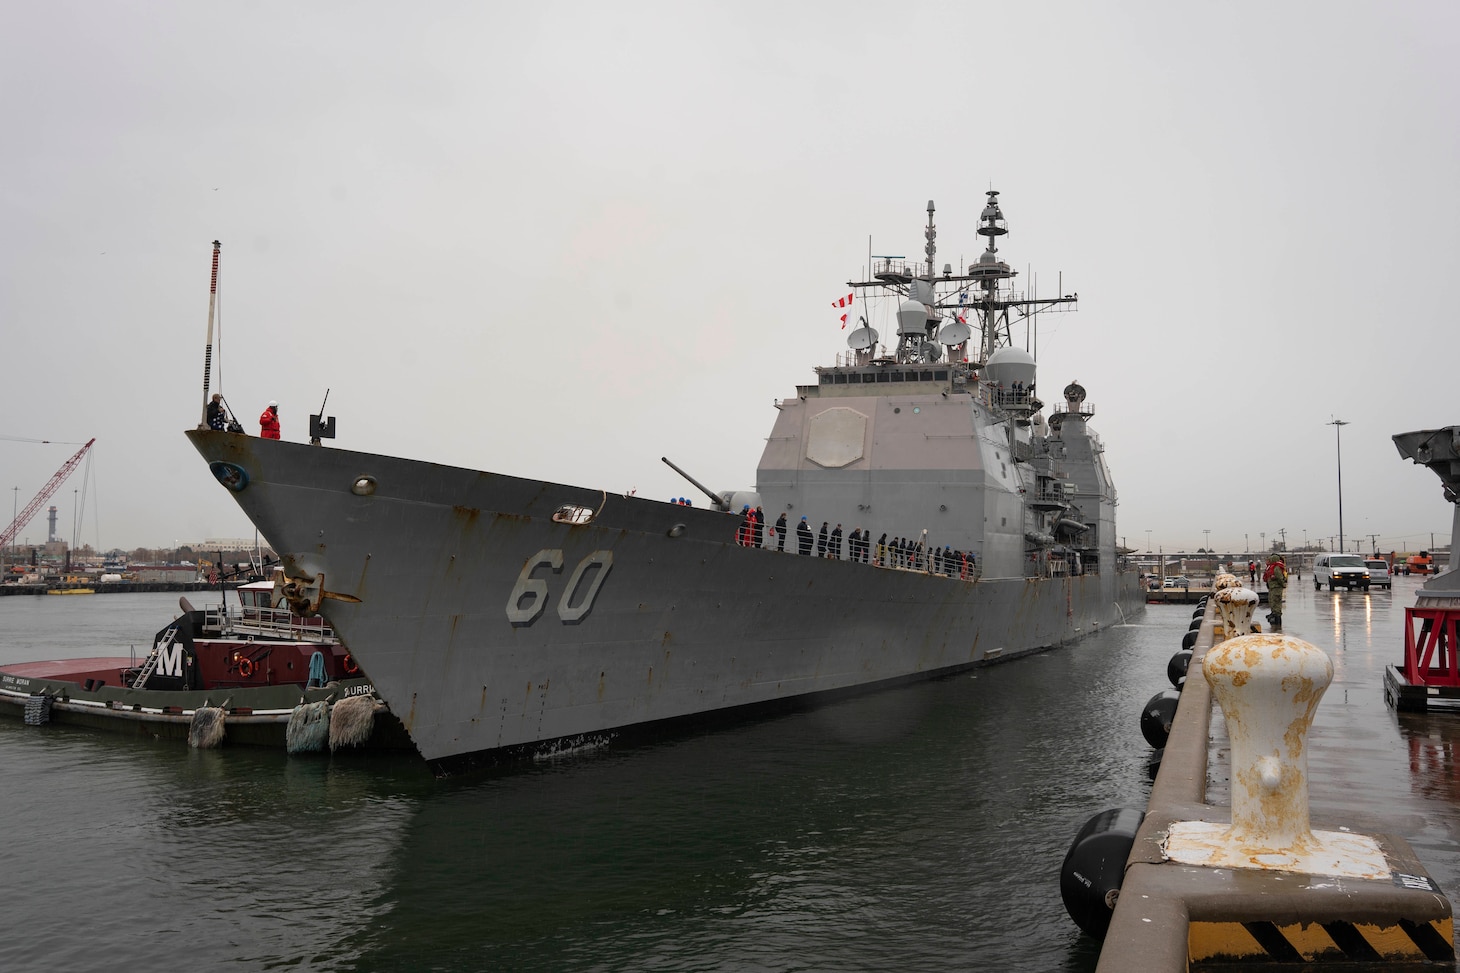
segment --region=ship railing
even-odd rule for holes
[[[944,577],[956,580],[977,581],[982,577],[982,569],[975,556],[965,559],[944,558],[930,551],[920,555],[915,552],[898,555],[886,553],[882,563],[875,563],[875,553],[868,563],[875,567]]]
[[[1068,408],[1068,404],[1056,405],[1053,411],[1053,415],[1073,415],[1085,418],[1093,417],[1095,414],[1094,402],[1086,401],[1080,403],[1073,409]]]
[[[297,616],[287,609],[263,608],[252,606],[225,609],[215,606],[205,610],[204,631],[221,634],[251,635],[286,640],[331,643],[337,641],[332,629],[322,618]]]
[[[1006,389],[1000,386],[987,387],[986,404],[991,406],[1010,411],[1027,410],[1032,411],[1036,406],[1037,400],[1032,389]]]
[[[885,258],[874,261],[872,266],[873,276],[880,278],[920,278],[926,276],[927,266],[923,263],[894,258]]]
[[[976,555],[970,555],[966,561],[945,560],[930,547],[920,555],[915,552],[898,555],[892,553],[890,546],[884,550],[882,560],[878,562],[876,541],[869,537],[863,538],[855,548],[850,535],[842,535],[839,547],[828,538],[828,549],[817,555],[814,538],[811,556],[863,564],[870,567],[936,575],[967,581],[976,581],[983,577],[982,568]],[[757,546],[773,550],[778,549],[778,538],[767,526],[758,545],[753,540],[753,532],[747,537],[742,526],[736,528],[736,542],[742,546]],[[795,528],[788,523],[788,535],[785,541],[784,553],[797,555],[799,543]]]

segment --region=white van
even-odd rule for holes
[[[1313,565],[1315,590],[1320,590],[1326,582],[1330,591],[1340,587],[1348,589],[1359,588],[1368,591],[1371,583],[1370,575],[1362,557],[1356,554],[1328,553],[1320,553],[1315,557]]]

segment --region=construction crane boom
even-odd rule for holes
[[[94,436],[53,475],[51,479],[20,513],[13,523],[0,535],[0,549],[8,548],[18,534],[76,468],[95,441]]]

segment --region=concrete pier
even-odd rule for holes
[[[1274,767],[1265,786],[1246,768],[1232,766],[1234,742],[1204,672],[1208,653],[1218,644],[1216,606],[1209,603],[1145,816],[1133,845],[1097,969],[1101,973],[1142,973],[1337,962],[1345,969],[1455,968],[1451,905],[1404,839],[1340,820],[1315,821],[1321,842],[1306,841],[1306,794],[1302,803],[1301,828],[1287,820],[1276,848],[1258,838],[1262,853],[1232,860],[1243,849],[1230,839],[1234,825],[1245,824],[1238,839],[1251,839],[1252,812],[1233,811],[1233,779],[1240,774],[1256,796],[1283,776]],[[1208,860],[1191,853],[1205,842],[1219,851]],[[1265,767],[1258,758],[1257,778]]]

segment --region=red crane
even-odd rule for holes
[[[95,441],[94,436],[53,475],[51,479],[20,513],[16,519],[0,535],[0,549],[8,548],[18,533],[32,518],[42,505],[46,503],[54,493],[75,469]]]

